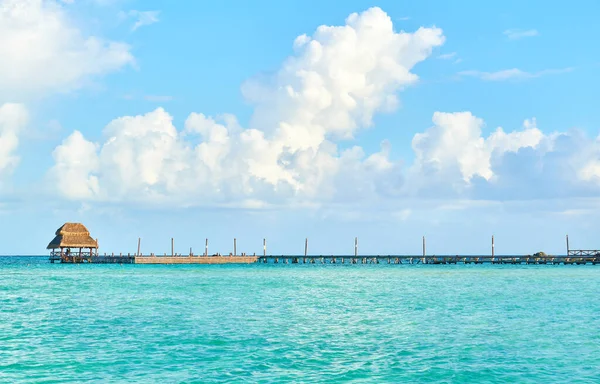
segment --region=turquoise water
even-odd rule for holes
[[[600,379],[600,267],[589,266],[407,265],[292,265],[208,266],[72,265],[48,264],[44,258],[0,258],[0,382],[146,382],[169,383],[267,382],[482,383],[599,383]]]

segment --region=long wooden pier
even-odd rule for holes
[[[550,265],[600,265],[600,251],[580,256],[531,256],[509,255],[494,256],[488,255],[454,256],[442,256],[430,255],[426,256],[406,255],[318,255],[311,255],[297,256],[293,255],[227,256],[220,255],[212,256],[196,256],[192,255],[172,256],[138,255],[118,255],[96,256],[83,258],[73,257],[66,259],[55,256],[51,257],[50,262],[71,263],[114,264],[251,264],[255,263],[262,264],[421,264],[436,265],[459,264]]]
[[[174,253],[174,239],[171,237],[171,254],[162,256],[152,254],[144,256],[141,252],[141,239],[138,239],[137,250],[135,254],[113,254],[101,256],[91,252],[86,254],[53,253],[50,257],[50,262],[71,263],[116,264],[250,264],[254,263],[263,264],[435,264],[475,264],[550,265],[600,265],[600,250],[570,250],[568,236],[566,238],[567,254],[558,256],[548,255],[542,252],[531,255],[495,255],[494,235],[491,239],[491,255],[427,255],[425,237],[423,237],[423,255],[358,255],[358,238],[354,238],[354,255],[308,255],[308,237],[304,243],[304,255],[267,255],[266,239],[263,239],[263,255],[257,255],[237,254],[237,239],[233,239],[233,252],[227,256],[219,254],[208,255],[208,239],[206,239],[204,255],[193,255],[191,247],[189,254],[183,255]]]

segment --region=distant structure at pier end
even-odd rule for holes
[[[92,257],[97,256],[98,252],[98,241],[92,238],[87,228],[82,223],[66,223],[56,230],[54,239],[48,244],[47,249],[51,250],[51,262],[57,261],[69,263],[78,263],[87,261],[91,261]]]

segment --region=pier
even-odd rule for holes
[[[263,239],[263,255],[249,255],[243,252],[237,255],[237,238],[233,238],[233,252],[227,255],[216,254],[208,255],[208,239],[205,240],[204,254],[194,256],[191,247],[186,255],[175,253],[174,237],[170,239],[171,253],[162,255],[152,253],[145,255],[141,252],[141,237],[137,242],[137,253],[116,253],[98,255],[98,241],[91,237],[86,227],[79,223],[66,223],[55,232],[56,236],[48,246],[52,251],[49,259],[51,263],[78,264],[82,263],[99,264],[204,264],[347,264],[393,264],[397,265],[404,264],[444,265],[453,264],[549,265],[600,265],[600,250],[570,250],[568,235],[566,237],[567,255],[548,255],[542,252],[531,255],[496,255],[494,235],[492,236],[490,254],[486,255],[426,255],[426,238],[422,237],[422,255],[359,255],[358,246],[358,237],[354,237],[354,255],[308,255],[308,237],[304,242],[304,255],[267,255],[267,241]]]
[[[50,263],[62,263],[121,264],[251,264],[255,263],[260,264],[420,264],[435,265],[458,264],[549,265],[600,265],[600,251],[574,251],[569,255],[554,256],[546,255],[542,256],[504,255],[471,255],[467,256],[405,255],[307,255],[300,256],[292,255],[232,255],[228,256],[218,255],[181,255],[167,256],[145,255],[114,255],[80,256],[50,255]]]
[[[136,254],[68,256],[51,255],[50,262],[69,263],[116,264],[214,264],[346,264],[410,264],[437,265],[460,264],[544,265],[600,265],[600,250],[572,250],[569,255],[554,256],[541,254],[527,255],[439,255],[360,255],[356,253],[352,255],[268,255],[217,255],[169,255],[159,256],[152,254],[148,255]]]
[[[382,264],[428,265],[471,264],[533,265],[600,265],[600,250],[593,253],[585,256],[532,256],[510,255],[493,256],[489,255],[453,256],[419,255],[365,255],[361,256],[351,255],[308,255],[304,256],[288,255],[271,255],[253,256],[193,255],[161,256],[151,255],[112,255],[79,257],[75,256],[66,257],[50,256],[50,262],[68,263],[115,264],[191,264],[206,265],[229,264],[329,264],[351,265]]]

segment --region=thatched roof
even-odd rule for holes
[[[48,245],[46,249],[69,248],[98,248],[97,241],[93,239],[85,226],[80,223],[66,223],[55,232],[56,236]]]

